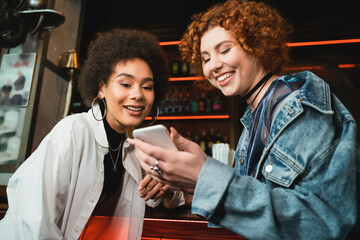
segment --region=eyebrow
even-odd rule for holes
[[[121,73],[117,75],[116,78],[123,76],[126,77],[133,79],[135,79],[135,77],[131,74],[125,73]],[[146,82],[150,81],[154,81],[153,78],[149,77],[147,77],[142,80],[142,81]]]
[[[215,46],[216,51],[218,49],[224,44],[229,43],[233,43],[233,41],[229,40],[224,40],[215,45]],[[201,51],[200,54],[206,54],[209,52],[205,51]]]

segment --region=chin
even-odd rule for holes
[[[133,120],[132,120],[124,122],[124,126],[125,125],[128,127],[136,127],[140,125],[144,120],[144,118],[139,119]]]
[[[221,90],[224,96],[228,97],[232,97],[237,95],[236,92],[230,91],[228,91],[223,89]]]

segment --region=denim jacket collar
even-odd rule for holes
[[[283,101],[278,109],[273,121],[274,121],[271,125],[270,133],[268,141],[265,147],[261,158],[259,162],[261,163],[266,156],[275,141],[280,135],[282,131],[304,111],[303,106],[304,105],[311,107],[325,114],[333,114],[331,106],[331,92],[328,84],[323,81],[316,75],[308,71],[296,73],[291,75],[305,80],[304,85],[300,89],[293,92]],[[252,110],[248,107],[244,115],[241,119],[242,123],[247,130],[249,130]],[[258,168],[255,176],[256,178],[260,170]]]
[[[296,73],[290,75],[306,80],[305,84],[297,91],[291,94],[291,96],[285,100],[287,104],[283,104],[283,108],[279,109],[279,112],[286,110],[291,115],[296,116],[298,115],[294,113],[298,113],[303,111],[301,103],[314,108],[321,112],[326,113],[332,114],[333,112],[331,108],[331,94],[330,90],[329,85],[316,75],[309,71],[305,71]],[[248,130],[251,122],[251,117],[252,111],[249,106],[245,112],[243,116],[240,120],[246,129]],[[276,121],[277,118],[273,119]]]

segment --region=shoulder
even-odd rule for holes
[[[55,140],[64,141],[64,139],[68,139],[71,138],[76,139],[83,138],[81,137],[88,135],[86,136],[93,135],[93,133],[91,127],[86,117],[86,113],[77,113],[79,114],[74,114],[66,117],[60,120],[54,127],[49,134],[48,137]]]

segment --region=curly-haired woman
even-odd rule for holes
[[[307,71],[281,76],[282,68],[288,61],[287,37],[291,29],[277,11],[258,1],[229,0],[195,16],[188,28],[180,44],[180,50],[184,57],[206,77],[208,81],[226,96],[240,95],[249,106],[241,120],[244,128],[236,149],[235,168],[226,165],[208,156],[194,143],[182,137],[172,127],[171,132],[174,143],[183,151],[175,152],[159,148],[135,139],[129,140],[136,148],[136,152],[144,169],[164,182],[187,189],[193,189],[192,213],[203,216],[216,224],[223,226],[248,239],[343,239],[357,234],[349,234],[356,222],[359,199],[356,194],[356,166],[359,172],[359,154],[356,154],[356,125],[355,120],[339,100],[330,92],[328,84],[313,73]],[[151,170],[156,161],[161,174]]]
[[[108,32],[99,34],[89,47],[87,59],[83,66],[79,81],[79,90],[85,104],[92,108],[87,112],[71,115],[61,120],[43,140],[37,149],[19,168],[10,179],[7,189],[9,208],[4,218],[0,223],[0,239],[7,239],[100,239],[141,239],[143,218],[145,211],[145,202],[153,208],[162,201],[166,207],[173,207],[184,203],[182,192],[165,192],[160,189],[164,185],[155,181],[148,174],[143,180],[143,173],[133,148],[126,140],[132,129],[142,123],[146,116],[156,112],[156,106],[166,90],[168,74],[165,56],[155,36],[144,31],[116,29]]]

